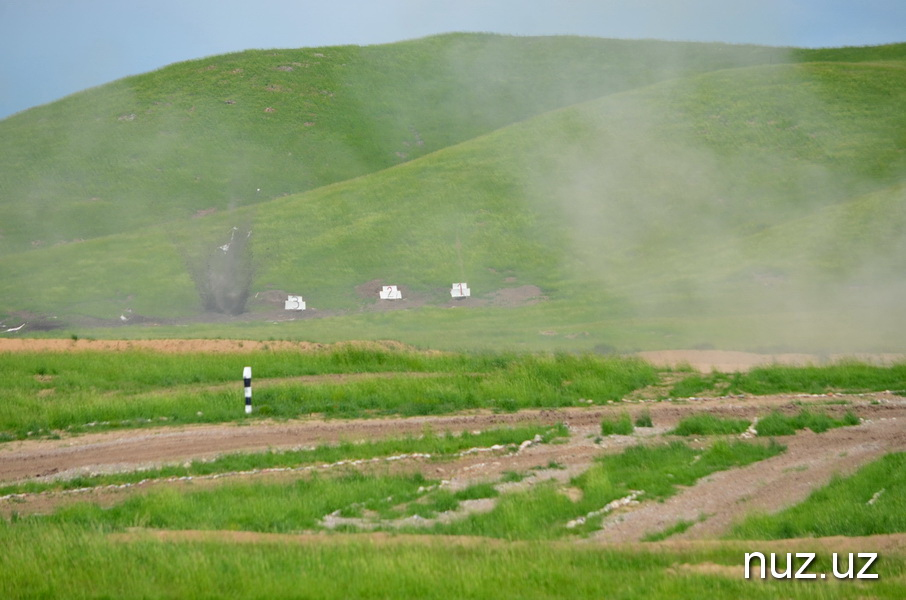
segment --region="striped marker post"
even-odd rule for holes
[[[251,414],[252,410],[252,392],[251,385],[252,371],[250,366],[248,366],[243,368],[243,376],[245,391],[245,414]]]

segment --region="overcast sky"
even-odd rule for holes
[[[523,35],[571,34],[634,39],[645,38],[691,41],[714,41],[808,47],[866,45],[906,41],[906,0],[317,0],[157,0],[141,4],[120,0],[0,0],[0,118],[122,77],[154,70],[175,62],[253,48],[290,48],[345,44],[364,45],[397,41],[452,31],[489,32]]]

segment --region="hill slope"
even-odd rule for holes
[[[200,211],[225,210],[311,189],[386,168],[549,110],[680,75],[739,65],[786,60],[786,51],[758,47],[623,41],[582,38],[516,38],[486,35],[445,35],[408,42],[368,47],[339,47],[243,52],[182,63],[92,89],[0,121],[0,254],[106,235],[190,217]]]
[[[528,347],[667,347],[703,343],[747,348],[784,347],[886,349],[903,343],[890,334],[894,324],[906,322],[901,281],[905,252],[906,118],[899,109],[906,100],[906,45],[815,54],[822,62],[725,68],[704,73],[728,47],[699,46],[696,68],[634,71],[647,85],[604,77],[596,90],[545,92],[506,127],[505,97],[475,103],[501,111],[468,132],[469,118],[434,115],[432,103],[418,105],[425,142],[409,139],[410,156],[387,159],[387,146],[369,153],[368,174],[303,192],[186,220],[155,210],[123,226],[127,233],[10,254],[0,259],[0,292],[7,309],[113,319],[139,314],[154,318],[196,318],[204,307],[198,285],[234,226],[250,232],[252,314],[244,319],[276,318],[265,299],[280,300],[278,290],[304,294],[321,319],[283,323],[278,334],[328,340],[349,337],[393,337],[427,345],[524,345]],[[476,296],[456,311],[432,308],[383,314],[373,294],[379,281],[405,285],[408,306],[447,304],[449,282],[467,279]],[[455,36],[408,43],[442,45],[469,39],[469,50],[496,57],[511,42],[542,46],[530,62],[537,68],[558,41]],[[240,322],[235,330],[251,336],[274,335],[269,327]],[[460,124],[433,153],[427,139],[441,139],[444,122]],[[731,48],[735,62],[767,50]],[[193,330],[207,336],[224,330],[222,323]],[[592,99],[541,114],[545,109],[596,94]],[[400,90],[398,81],[372,97]],[[783,55],[809,59],[807,51]],[[386,96],[385,108],[401,109]],[[567,40],[594,46],[597,40]]]

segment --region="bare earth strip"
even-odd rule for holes
[[[807,430],[797,435],[778,439],[788,447],[784,454],[740,468],[714,473],[662,503],[644,503],[634,510],[610,517],[593,539],[603,542],[625,542],[638,541],[646,534],[662,531],[681,520],[696,521],[704,515],[707,519],[696,524],[674,539],[691,539],[712,538],[723,534],[736,520],[753,511],[775,512],[803,500],[814,490],[828,483],[835,473],[849,474],[862,465],[887,453],[906,450],[906,435],[903,418],[889,418],[815,434]]]
[[[768,397],[704,399],[693,403],[658,403],[497,414],[482,413],[456,416],[334,421],[263,422],[248,426],[223,425],[108,432],[74,437],[67,440],[31,440],[0,445],[0,480],[21,480],[42,473],[50,477],[145,468],[165,463],[214,455],[229,451],[254,450],[422,434],[427,429],[440,432],[470,431],[526,423],[569,423],[571,435],[568,443],[535,445],[515,454],[489,453],[440,462],[415,459],[353,467],[374,472],[419,472],[431,479],[447,480],[454,490],[482,481],[496,481],[507,471],[534,474],[516,485],[529,485],[544,479],[555,479],[566,487],[570,478],[583,472],[601,454],[620,451],[629,445],[658,439],[683,416],[700,411],[750,417],[775,407],[798,410],[802,401],[826,402],[828,397],[774,396]],[[591,543],[628,543],[673,524],[679,520],[695,520],[703,513],[711,516],[678,538],[705,538],[721,534],[732,521],[750,510],[776,510],[801,500],[813,489],[826,483],[835,472],[848,472],[888,451],[906,450],[906,399],[884,393],[846,397],[851,404],[824,409],[853,408],[866,422],[859,426],[837,429],[818,435],[806,432],[780,440],[789,447],[784,454],[751,466],[715,474],[663,503],[643,503],[633,511],[620,513]],[[124,489],[95,488],[82,493],[47,493],[0,501],[1,515],[47,513],[72,502],[87,501],[109,507],[131,495],[161,486],[217,485],[222,479],[196,479],[192,481],[151,481]],[[615,415],[626,409],[650,412],[655,428],[639,428],[633,436],[598,437],[600,419],[605,415]],[[305,477],[307,470],[278,473],[233,474],[228,477]]]
[[[558,423],[573,417],[580,422],[594,422],[601,419],[601,411],[551,411],[542,410],[505,414],[481,414],[434,417],[337,420],[327,421],[314,419],[288,422],[262,422],[246,426],[228,425],[193,426],[122,431],[92,434],[60,440],[41,440],[14,442],[0,446],[0,482],[86,472],[106,472],[144,468],[169,462],[208,458],[230,452],[309,447],[330,443],[420,435],[430,430],[437,433],[470,431],[528,423]]]
[[[32,494],[18,494],[0,498],[0,515],[46,514],[62,506],[83,501],[106,507],[112,506],[132,494],[141,493],[161,486],[182,487],[195,489],[199,486],[216,485],[229,479],[249,479],[284,480],[310,476],[312,472],[325,470],[340,472],[350,469],[372,474],[401,473],[420,473],[429,479],[444,481],[450,490],[458,490],[478,482],[496,482],[507,471],[531,474],[520,482],[501,484],[509,488],[523,488],[547,479],[553,479],[563,482],[587,469],[594,457],[604,452],[617,452],[640,441],[638,436],[613,436],[599,442],[595,441],[596,425],[574,426],[566,443],[550,444],[529,444],[515,452],[485,448],[478,452],[466,452],[461,456],[442,460],[430,460],[418,455],[377,458],[361,461],[343,461],[335,465],[327,464],[305,465],[291,469],[264,469],[252,472],[220,473],[215,475],[172,479],[152,479],[124,486],[104,486],[73,490]],[[556,462],[555,469],[549,466]]]
[[[615,416],[626,410],[634,417],[643,410],[648,411],[658,427],[671,427],[683,416],[694,412],[705,411],[724,416],[751,417],[774,408],[798,410],[797,404],[826,401],[826,397],[785,396],[703,399],[685,404],[665,402],[551,410],[531,410],[501,414],[482,412],[449,416],[337,420],[328,421],[315,419],[281,422],[264,421],[242,426],[233,424],[168,427],[116,431],[75,436],[57,440],[27,440],[0,445],[0,482],[47,477],[71,476],[93,472],[111,472],[136,469],[194,459],[204,459],[231,452],[308,447],[329,443],[420,435],[427,431],[439,433],[481,430],[529,423],[552,424],[563,422],[575,427],[596,426],[604,416]],[[851,403],[846,407],[828,407],[840,411],[853,406],[862,418],[880,418],[896,416],[906,411],[906,401],[889,393],[843,397],[837,394],[834,399],[846,398]]]

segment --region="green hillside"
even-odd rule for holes
[[[0,187],[3,254],[0,258],[0,313],[63,326],[65,330],[111,335],[236,335],[317,339],[394,338],[429,346],[496,346],[621,349],[700,345],[752,349],[903,350],[895,325],[906,323],[902,274],[906,261],[906,44],[873,48],[805,51],[735,46],[584,39],[452,35],[383,46],[246,52],[185,63],[111,84],[0,121]],[[204,312],[207,274],[228,268],[216,248],[228,242],[233,228],[251,232],[240,278],[250,277],[248,313],[227,319]],[[375,299],[379,282],[404,285],[404,311],[388,311]],[[313,310],[291,323],[279,306],[283,293],[302,293]],[[451,303],[449,284],[468,280],[474,298]],[[105,331],[85,329],[120,322],[120,318],[160,324]]]
[[[786,52],[758,47],[623,41],[577,38],[519,38],[484,35],[446,35],[382,46],[255,50],[185,62],[86,91],[0,121],[0,220],[3,224],[0,252],[6,253],[118,233],[152,224],[189,218],[199,211],[227,210],[375,172],[552,109],[684,74],[737,65],[784,60]]]

